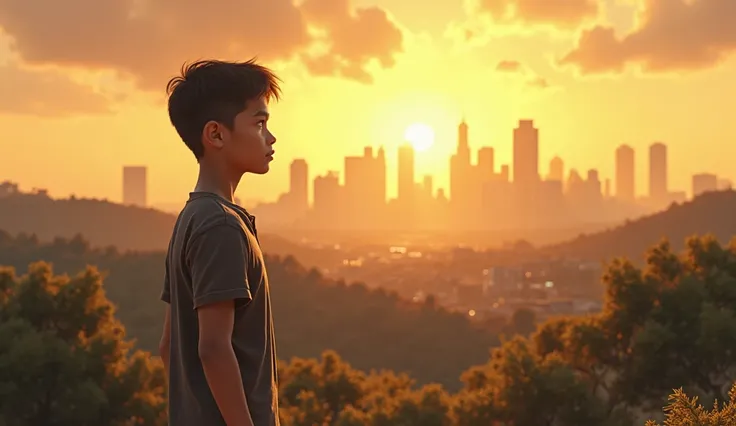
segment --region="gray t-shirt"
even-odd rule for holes
[[[255,219],[242,208],[212,193],[193,192],[176,222],[167,255],[165,281],[161,299],[171,305],[171,342],[169,384],[169,426],[226,426],[208,385],[198,353],[198,323],[197,308],[207,304],[235,299],[236,307],[232,343],[239,365],[248,404],[255,426],[278,426],[277,363],[268,279],[255,228]]]

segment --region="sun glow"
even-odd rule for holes
[[[404,137],[413,147],[417,151],[425,151],[433,145],[435,136],[434,131],[430,126],[422,123],[414,123],[407,127],[405,131]]]

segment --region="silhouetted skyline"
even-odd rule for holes
[[[304,227],[347,229],[448,229],[550,228],[619,221],[664,208],[671,203],[685,201],[686,191],[670,191],[668,181],[667,146],[661,142],[651,143],[649,151],[649,192],[642,196],[636,196],[635,150],[624,143],[615,150],[615,189],[611,190],[611,178],[602,179],[596,169],[587,169],[584,177],[572,167],[565,178],[564,159],[558,156],[552,158],[546,180],[539,169],[540,129],[536,128],[533,120],[520,120],[512,134],[513,168],[501,163],[496,169],[493,147],[483,146],[477,149],[477,161],[473,164],[469,124],[463,120],[458,126],[456,151],[449,159],[450,191],[433,187],[433,175],[415,176],[415,149],[406,143],[397,149],[397,198],[386,198],[386,153],[381,146],[374,157],[372,147],[365,147],[363,156],[345,156],[344,178],[341,183],[339,171],[331,171],[313,179],[314,202],[309,206],[306,196],[290,196],[298,188],[305,188],[307,175],[291,176],[292,187],[275,202],[257,205],[254,210],[265,213],[265,220],[274,223]],[[692,177],[692,193],[696,195],[704,192],[730,188],[731,182],[711,174],[697,174]],[[294,160],[306,164],[305,159]]]

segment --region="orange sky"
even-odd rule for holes
[[[270,175],[246,178],[237,195],[244,199],[273,199],[287,187],[289,162],[295,157],[307,157],[311,176],[343,168],[342,157],[361,153],[364,145],[384,145],[389,156],[389,194],[395,194],[396,147],[402,142],[405,128],[416,121],[430,124],[436,132],[435,146],[417,155],[417,173],[433,173],[439,186],[445,187],[458,122],[464,114],[469,124],[472,149],[491,144],[497,151],[497,163],[510,163],[512,129],[518,119],[533,118],[540,129],[540,171],[545,175],[550,157],[560,154],[568,168],[598,168],[603,177],[612,177],[614,148],[624,142],[636,148],[637,190],[643,194],[647,184],[647,145],[656,140],[669,144],[671,188],[690,190],[690,174],[708,170],[733,180],[736,128],[725,117],[735,109],[736,27],[730,23],[736,12],[736,0],[567,0],[563,2],[528,0],[425,1],[413,0],[269,0],[211,0],[205,9],[198,0],[71,0],[34,7],[35,1],[0,0],[0,179],[19,181],[23,188],[42,187],[59,196],[74,194],[120,200],[122,164],[149,165],[149,198],[155,203],[183,200],[195,181],[196,164],[169,124],[163,101],[164,84],[183,62],[201,57],[246,58],[256,55],[277,70],[284,81],[285,98],[273,108],[272,129],[279,139]]]

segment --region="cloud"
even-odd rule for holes
[[[531,79],[526,83],[531,87],[541,89],[545,89],[549,87],[551,86],[547,80],[547,79],[540,77],[536,77]]]
[[[256,55],[263,61],[291,60],[304,57],[309,61],[322,61],[321,72],[356,78],[374,59],[383,67],[393,66],[393,55],[401,50],[402,34],[382,9],[374,7],[352,10],[347,0],[307,0],[298,7],[290,0],[212,0],[207,3],[197,0],[74,0],[45,2],[43,8],[28,0],[0,0],[0,27],[14,39],[13,50],[23,61],[33,64],[48,64],[89,69],[110,69],[132,78],[140,88],[162,91],[166,82],[180,67],[183,62],[201,58],[246,59]],[[310,54],[316,44],[324,47],[314,59]]]
[[[561,29],[568,29],[575,28],[587,20],[598,16],[600,5],[598,0],[568,0],[560,1],[538,0],[477,0],[475,12],[487,14],[495,23],[515,23],[527,25],[546,25]]]
[[[736,16],[736,0],[643,0],[638,27],[630,33],[618,38],[613,28],[599,25],[582,32],[575,48],[561,58],[560,63],[577,66],[583,74],[591,74],[624,71],[629,64],[639,65],[643,71],[654,73],[681,70],[696,70],[715,66],[736,50],[736,26],[733,21]]]
[[[110,100],[89,87],[77,83],[68,78],[65,74],[55,70],[37,70],[20,68],[15,63],[0,65],[0,113],[49,117],[62,117],[80,114],[93,114],[109,112]]]
[[[318,29],[318,33],[322,34],[318,39],[328,46],[325,52],[306,59],[305,64],[312,73],[318,75],[335,75],[370,83],[373,79],[364,66],[372,62],[377,62],[381,67],[390,68],[395,64],[394,55],[402,50],[403,39],[401,31],[389,18],[385,11],[377,7],[369,7],[351,11],[347,0],[305,0],[300,8],[307,20]]]
[[[537,75],[534,71],[523,65],[520,61],[514,60],[502,60],[497,63],[495,70],[498,72],[506,74],[513,75],[517,78],[520,77],[525,82],[526,86],[537,89],[545,89],[551,86],[549,82],[544,78]]]
[[[521,62],[514,60],[502,60],[496,65],[496,70],[500,72],[518,72],[522,71]]]

